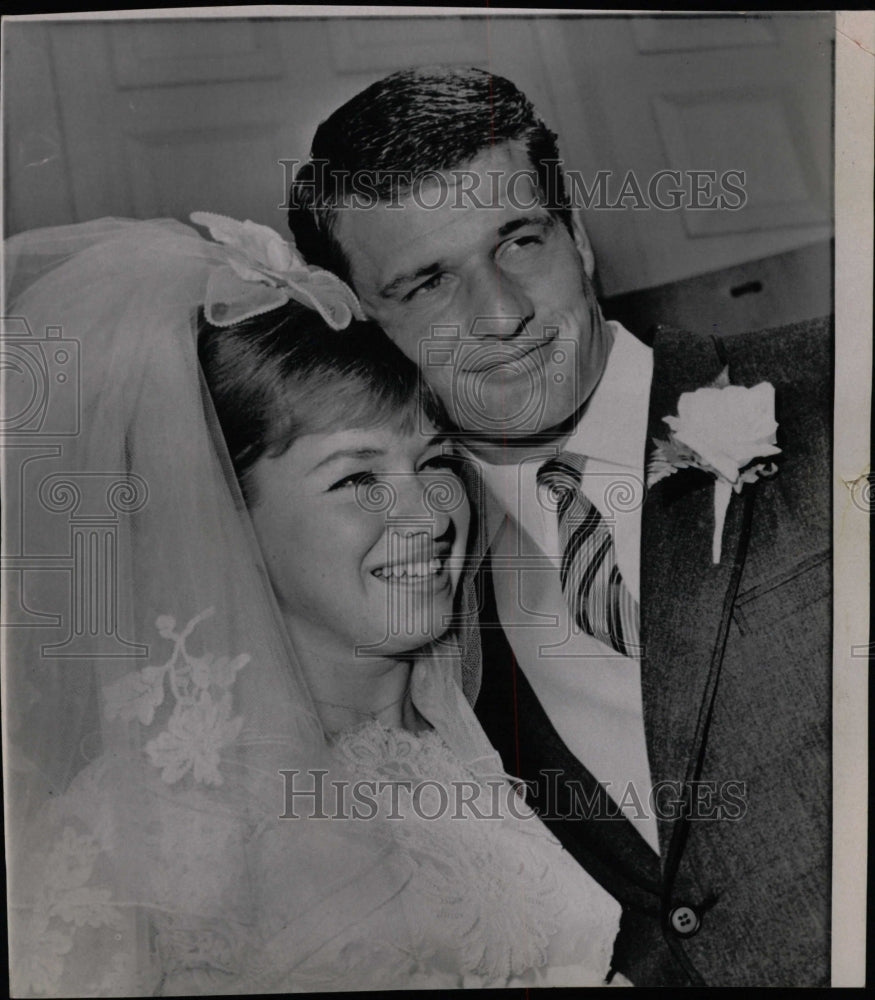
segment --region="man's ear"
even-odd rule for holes
[[[583,223],[582,212],[578,205],[571,209],[571,222],[573,239],[584,265],[586,275],[592,282],[595,269],[595,259],[592,246]]]

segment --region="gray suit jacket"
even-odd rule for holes
[[[661,328],[655,332],[648,446],[667,434],[663,416],[676,413],[679,394],[707,385],[727,363],[733,384],[751,386],[765,379],[775,385],[779,473],[733,494],[727,516],[720,565],[712,565],[713,478],[690,469],[675,474],[649,489],[644,508],[641,563],[642,679],[645,729],[658,813],[661,856],[657,858],[619,816],[552,818],[547,823],[577,859],[625,905],[613,965],[638,985],[826,985],[829,981],[831,650],[831,481],[832,357],[830,324],[827,320],[719,340]],[[476,663],[482,656],[483,676],[476,711],[510,771],[528,779],[557,766],[564,781],[598,785],[557,736],[517,667],[491,608],[487,566],[466,598],[475,593],[482,625],[467,652],[466,672],[474,697]]]

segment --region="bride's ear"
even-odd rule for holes
[[[577,207],[572,207],[571,214],[572,235],[579,254],[584,264],[585,272],[588,278],[592,281],[595,270],[595,260],[593,248],[583,223],[581,208]]]

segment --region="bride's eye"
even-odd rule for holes
[[[356,487],[364,485],[369,485],[376,482],[376,475],[370,470],[364,470],[349,474],[331,485],[328,489],[328,492],[350,487]]]

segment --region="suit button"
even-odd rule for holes
[[[669,916],[669,922],[674,932],[681,937],[687,937],[691,936],[697,932],[701,925],[701,918],[694,908],[686,905],[681,905],[671,910]]]

